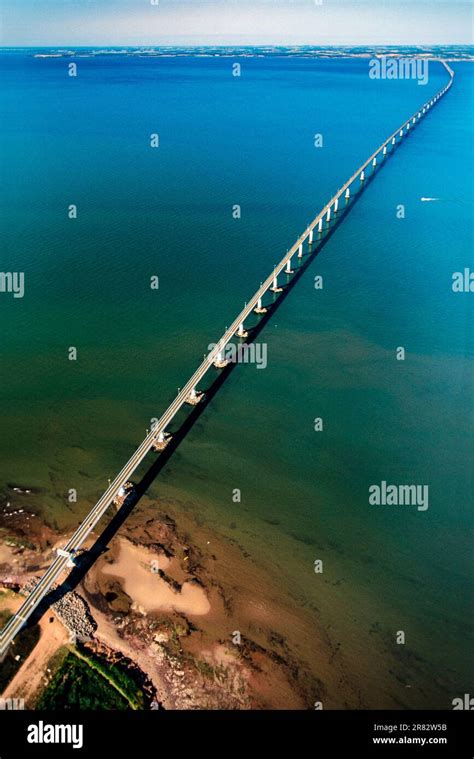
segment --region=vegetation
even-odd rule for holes
[[[73,653],[69,652],[59,669],[53,677],[51,682],[40,697],[36,705],[37,709],[55,710],[72,709],[90,709],[94,710],[109,709],[124,710],[128,708],[128,703],[101,675],[90,668],[87,663],[80,659]]]
[[[136,683],[126,668],[118,663],[107,661],[91,654],[87,651],[78,649],[75,654],[81,657],[92,668],[102,675],[126,699],[132,709],[137,709],[144,708],[145,704],[145,699],[142,690]]]
[[[60,665],[50,683],[40,697],[36,705],[36,709],[59,710],[64,709],[119,710],[144,708],[144,695],[129,674],[117,664],[106,662],[84,650],[68,649],[66,655],[55,663]],[[49,668],[53,669],[54,664],[52,661]]]

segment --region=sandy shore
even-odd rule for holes
[[[40,620],[40,638],[37,644],[1,695],[5,698],[25,698],[25,708],[32,708],[37,695],[45,686],[49,680],[48,666],[51,659],[61,646],[66,645],[69,640],[69,634],[66,629],[53,614],[47,614]],[[22,599],[18,598],[13,606],[10,600],[8,606],[12,611],[16,609],[11,607],[19,606]]]
[[[159,703],[167,709],[204,708],[244,709],[249,708],[309,708],[320,691],[320,683],[297,657],[281,630],[292,629],[314,640],[315,632],[306,614],[281,598],[277,586],[247,557],[239,546],[201,526],[191,524],[183,513],[180,526],[161,505],[145,499],[131,515],[76,589],[87,603],[97,626],[91,650],[116,651],[131,659],[154,685]],[[69,632],[53,614],[48,612],[41,621],[39,642],[8,686],[6,694],[25,698],[31,704],[49,677],[48,663],[55,652],[70,639]],[[3,545],[0,581],[14,575],[21,583],[42,572],[50,560],[54,537],[48,533],[48,547],[41,551]],[[12,603],[10,594],[9,608],[13,612],[22,599],[18,594]]]
[[[158,569],[172,571],[176,560],[171,561],[162,553],[155,553],[144,547],[134,545],[122,538],[118,538],[118,557],[114,562],[103,568],[103,574],[114,576],[119,579],[126,594],[133,598],[134,608],[148,612],[159,610],[164,611],[178,611],[190,616],[207,614],[210,609],[210,603],[203,588],[189,582],[184,582],[179,590],[175,590],[158,573]]]
[[[159,703],[167,709],[223,708],[228,709],[313,709],[315,702],[323,701],[325,708],[365,708],[358,686],[348,674],[336,640],[315,619],[315,615],[282,590],[278,578],[269,574],[233,539],[221,535],[196,519],[194,511],[177,501],[164,503],[144,497],[76,588],[88,606],[96,624],[95,642],[88,644],[110,654],[116,651],[131,659],[155,687]],[[0,580],[13,570],[24,580],[42,573],[50,561],[53,545],[64,540],[47,528],[47,540],[42,540],[39,517],[35,522],[38,549],[11,547],[1,553],[5,561],[0,566]],[[57,630],[58,622],[49,628],[43,620],[40,641],[9,687],[19,689],[22,683],[32,682],[29,693],[44,681],[48,659],[69,637],[64,627],[62,636]]]

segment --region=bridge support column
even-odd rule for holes
[[[302,258],[303,256],[303,243],[300,243],[298,253],[298,258]]]
[[[337,197],[334,204],[334,213],[336,213],[338,212],[339,200]]]
[[[314,231],[312,228],[309,233],[309,244],[310,246],[313,242]]]
[[[350,197],[350,189],[351,188],[347,187],[345,193],[345,198],[347,201]]]
[[[328,208],[326,216],[326,220],[328,224],[330,223],[331,215],[331,210],[332,209]]]
[[[239,338],[244,338],[248,337],[248,332],[245,330],[243,322],[242,324],[241,322],[236,333]]]
[[[279,287],[278,284],[277,279],[277,275],[274,275],[273,280],[273,284],[270,290],[275,293],[281,292],[283,288]]]
[[[397,138],[393,137],[391,142],[392,146],[395,145],[396,141],[396,139]]]
[[[387,153],[387,146],[385,145],[382,152],[383,154],[384,157]]]
[[[259,298],[258,301],[256,308],[254,309],[255,313],[259,314],[263,314],[267,312],[267,310],[262,304],[262,298]]]
[[[161,451],[165,449],[171,439],[171,434],[163,431],[161,431],[156,436],[152,447],[157,451]]]
[[[228,365],[229,361],[229,360],[225,359],[223,356],[221,351],[219,351],[213,363],[216,368],[220,369],[224,368]]]
[[[295,272],[291,269],[291,259],[288,259],[286,266],[285,273],[287,274],[291,274]]]
[[[185,402],[189,405],[195,406],[196,405],[201,401],[204,396],[204,392],[197,392],[195,388],[192,388],[192,389]]]
[[[364,181],[365,179],[365,174],[364,170],[362,170],[360,176],[360,181]]]
[[[73,552],[69,552],[63,549],[62,549],[57,548],[56,551],[57,555],[62,557],[67,558],[67,568],[71,568],[75,566],[73,558],[74,558],[74,554]]]
[[[402,138],[403,136],[403,129],[401,129],[399,133],[399,137]]]
[[[318,232],[321,233],[323,228],[323,222],[322,218],[320,218],[318,224]]]
[[[374,157],[372,162],[372,166],[375,168],[377,164],[377,159],[378,158]]]

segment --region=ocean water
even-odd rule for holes
[[[369,79],[367,59],[241,58],[241,77],[232,76],[232,58],[140,58],[123,55],[77,58],[78,77],[69,77],[65,58],[34,58],[32,50],[1,53],[2,167],[3,178],[1,271],[25,271],[25,298],[1,294],[0,407],[0,482],[39,487],[44,516],[60,529],[74,527],[143,437],[152,417],[159,416],[246,300],[333,193],[371,152],[448,78],[441,64],[430,64],[429,82]],[[452,698],[469,691],[469,551],[473,496],[474,294],[452,292],[452,273],[474,265],[472,253],[472,63],[452,63],[456,76],[452,89],[378,173],[260,335],[268,350],[268,367],[237,366],[152,487],[150,494],[192,503],[198,517],[238,541],[280,584],[281,592],[298,600],[333,637],[367,701],[381,682],[389,704],[449,708]],[[429,485],[429,508],[369,505],[368,488],[381,482]],[[73,507],[65,501],[68,488],[77,488],[80,500]],[[150,134],[159,133],[160,148],[150,149]],[[68,205],[77,204],[78,219],[68,219]],[[314,432],[314,418],[323,417],[324,432]],[[407,635],[404,648],[394,642],[400,629]],[[159,275],[160,289],[150,290],[150,276]],[[68,347],[77,347],[78,361],[68,361]],[[398,346],[406,348],[406,361],[395,360]],[[313,571],[317,558],[325,563],[321,577]],[[314,275],[323,275],[323,290],[314,288]],[[332,701],[344,706],[342,685]],[[314,147],[314,134],[323,135],[323,148]],[[241,206],[241,219],[233,219],[233,205]],[[232,500],[234,488],[241,489],[241,503]]]

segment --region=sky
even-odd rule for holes
[[[0,45],[5,46],[65,46],[172,45],[319,44],[324,45],[429,44],[472,44],[473,6],[471,0],[1,0],[1,30]]]

